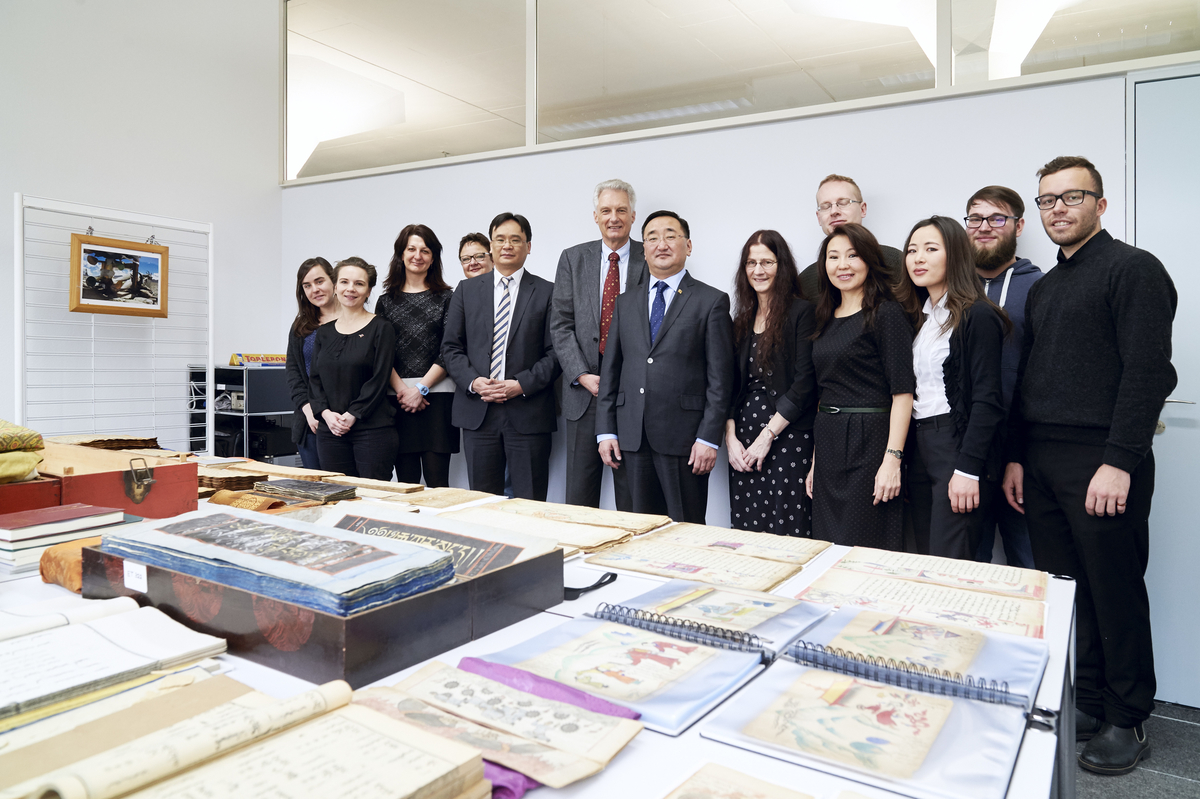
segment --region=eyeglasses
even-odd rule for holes
[[[525,239],[521,236],[517,236],[507,237],[500,236],[492,238],[492,243],[499,246],[503,246],[510,243],[514,246],[520,246],[526,244]]]
[[[753,269],[760,266],[766,269],[776,268],[777,264],[777,260],[768,259],[758,260],[748,259],[745,264],[747,269]]]
[[[1101,200],[1102,195],[1094,191],[1077,189],[1068,191],[1061,194],[1049,194],[1041,195],[1035,198],[1035,203],[1039,210],[1051,210],[1056,204],[1060,198],[1065,206],[1076,206],[1082,204],[1087,196],[1091,196]]]
[[[473,255],[463,256],[459,259],[462,265],[467,265],[473,262],[476,262],[481,264],[486,263],[490,256],[490,254],[485,252],[486,253],[480,253]]]
[[[1004,227],[1009,219],[1018,220],[1020,217],[997,214],[985,217],[973,215],[964,218],[967,229],[977,229],[986,221],[991,229],[999,229]]]
[[[644,239],[644,244],[652,246],[652,247],[656,245],[661,241],[669,245],[673,244],[684,237],[680,235],[670,233],[660,237],[656,235],[649,236]]]
[[[822,212],[828,212],[835,205],[839,208],[844,208],[853,203],[861,203],[861,200],[855,200],[848,198],[841,198],[834,202],[825,202],[818,205],[818,210]]]

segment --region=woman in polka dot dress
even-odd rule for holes
[[[744,245],[735,279],[736,306],[734,332],[738,366],[726,430],[726,442],[732,471],[730,476],[731,526],[738,529],[811,537],[811,507],[804,485],[813,449],[813,423],[816,411],[815,382],[811,354],[815,307],[801,296],[796,264],[786,240],[775,230],[759,230]]]

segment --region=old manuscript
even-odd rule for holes
[[[887,551],[855,546],[831,568],[903,579],[1034,600],[1044,600],[1048,575],[1044,572],[988,563],[982,563],[925,555]]]
[[[656,604],[647,605],[642,609],[661,615],[739,631],[748,631],[760,626],[799,604],[798,600],[780,597],[760,592],[726,588],[701,587],[688,590],[674,597]]]
[[[914,581],[879,576],[839,569],[830,569],[797,597],[814,602],[872,610],[916,620],[1039,638],[1043,637],[1045,606],[1043,602]]]
[[[671,522],[670,518],[664,515],[635,513],[521,499],[515,499],[495,505],[495,509],[508,513],[560,522],[618,528],[634,534],[644,533]]]
[[[439,514],[439,518],[453,519],[489,527],[513,531],[551,541],[564,548],[591,551],[627,539],[630,535],[627,531],[615,528],[555,521],[539,517],[534,517],[501,512],[498,508],[505,503],[495,503]]]
[[[682,578],[711,584],[765,592],[770,590],[800,571],[802,566],[706,549],[700,549],[656,540],[657,535],[625,543],[604,551],[587,559],[587,563],[674,578]]]
[[[664,799],[814,799],[811,795],[802,793],[760,780],[743,773],[715,763],[707,763]]]
[[[878,774],[901,779],[910,778],[923,762],[953,707],[952,700],[864,681],[815,669],[808,669],[762,713],[743,728],[744,735],[775,745]]]
[[[984,645],[985,637],[982,632],[965,628],[897,617],[893,615],[864,610],[848,623],[825,648],[880,661],[907,664],[941,672],[964,673]]]
[[[805,564],[830,546],[829,542],[797,537],[731,529],[691,523],[677,523],[654,533],[646,539],[662,542],[796,564]]]
[[[403,502],[432,509],[443,509],[467,503],[490,498],[498,499],[501,497],[480,491],[473,491],[468,489],[435,487],[396,498]]]

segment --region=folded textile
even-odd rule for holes
[[[9,483],[32,479],[37,477],[36,467],[44,458],[36,452],[24,451],[8,451],[0,453],[0,483]]]
[[[43,582],[60,585],[77,594],[81,593],[82,585],[82,549],[91,546],[100,546],[101,536],[96,536],[55,545],[50,547],[42,553],[40,564],[40,574]]]
[[[44,448],[43,437],[37,431],[0,419],[0,453],[19,451],[32,451]]]
[[[451,555],[425,547],[223,506],[211,506],[173,518],[134,525],[104,537],[102,547],[105,552],[313,609],[343,616],[389,603],[436,587],[452,579],[454,573]]]

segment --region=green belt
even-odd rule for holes
[[[892,409],[889,407],[845,407],[822,405],[818,405],[819,412],[832,414],[845,413],[888,413]]]

